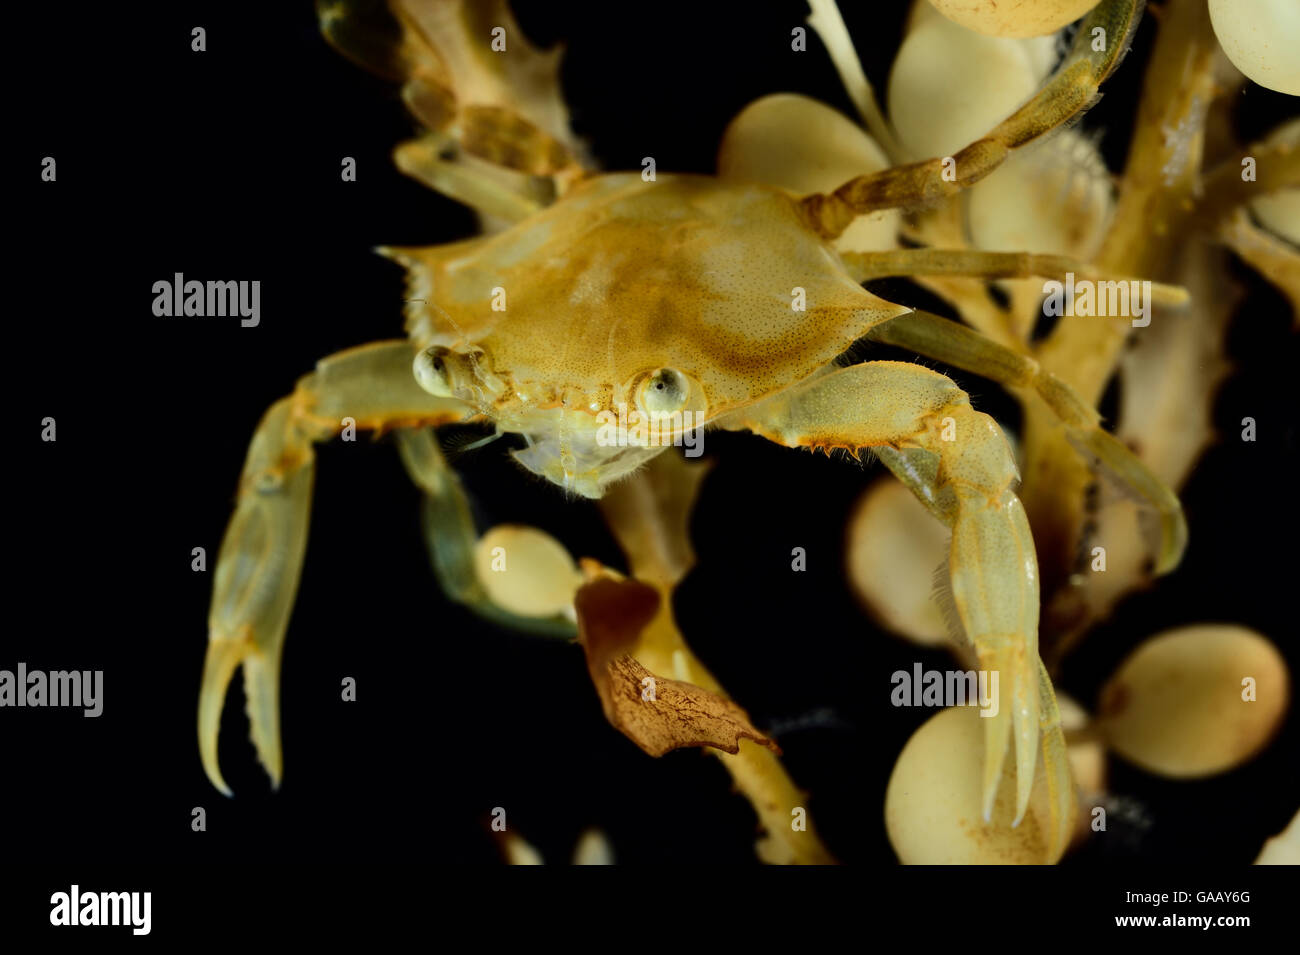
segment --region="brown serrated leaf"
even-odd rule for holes
[[[580,641],[586,653],[590,672],[608,722],[653,757],[684,747],[712,747],[735,755],[739,750],[739,740],[744,737],[780,753],[776,743],[753,727],[745,711],[733,702],[693,684],[657,676],[640,664],[628,651],[659,610],[660,598],[656,589],[636,581],[602,576],[580,587],[575,599]]]

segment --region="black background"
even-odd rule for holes
[[[191,547],[216,555],[248,439],[262,411],[323,355],[364,341],[400,336],[401,271],[368,251],[377,244],[436,244],[472,234],[471,213],[395,172],[388,152],[415,129],[392,88],[344,60],[321,40],[310,4],[209,2],[98,11],[88,18],[49,4],[17,14],[10,65],[11,189],[7,404],[12,432],[2,667],[104,669],[104,716],[28,708],[0,713],[6,848],[27,857],[96,861],[497,861],[485,821],[494,805],[551,862],[565,861],[584,827],[601,826],[621,862],[751,862],[756,819],[717,761],[691,750],[652,761],[605,723],[578,648],[499,631],[444,600],[433,581],[418,526],[418,498],[388,440],[321,446],[309,549],[283,664],[284,787],[273,795],[248,743],[240,680],[231,688],[221,738],[222,766],[237,798],[216,794],[200,769],[193,727],[212,575],[190,571]],[[812,717],[816,726],[779,734],[787,762],[831,851],[844,862],[893,863],[882,822],[884,787],[898,750],[930,713],[889,706],[889,674],[916,661],[942,668],[946,654],[921,652],[876,630],[851,599],[842,572],[844,516],[879,468],[783,450],[747,435],[710,434],[705,454],[714,464],[692,526],[700,563],[678,591],[676,613],[693,648],[761,727]],[[801,91],[853,113],[814,32],[807,53],[790,52],[790,29],[807,14],[801,3],[578,5],[516,2],[520,23],[537,43],[567,42],[563,80],[575,127],[605,169],[637,168],[651,154],[662,171],[709,172],[724,124],[747,102],[768,92]],[[1087,705],[1132,644],[1160,629],[1203,621],[1243,622],[1276,640],[1300,674],[1294,640],[1296,343],[1285,301],[1244,268],[1237,271],[1250,290],[1228,336],[1235,373],[1216,400],[1215,421],[1231,439],[1247,414],[1261,422],[1256,444],[1228,440],[1208,452],[1184,492],[1193,536],[1185,564],[1151,592],[1132,598],[1068,660],[1059,685]],[[1280,738],[1246,768],[1200,783],[1170,783],[1113,760],[1111,790],[1140,805],[1148,826],[1094,842],[1067,864],[1117,866],[1135,860],[1247,864],[1297,809],[1295,707]],[[498,443],[457,458],[485,526],[509,520],[534,524],[559,537],[573,553],[623,565],[597,511],[525,476]],[[155,319],[150,286],[171,276],[262,281],[262,325],[246,330],[235,319]],[[1152,22],[1083,128],[1100,130],[1112,170],[1122,166]],[[869,75],[881,91],[900,35],[904,4],[843,4]],[[1239,105],[1239,134],[1247,142],[1287,116],[1287,98],[1248,85]],[[1015,405],[991,383],[955,373],[980,407],[1014,423]],[[40,159],[57,157],[58,183],[39,181]],[[807,548],[808,572],[790,573],[791,547]],[[341,157],[357,158],[358,182],[340,182]],[[39,441],[39,421],[57,418],[58,443]],[[340,702],[340,680],[356,677],[359,702]],[[207,53],[190,51],[190,29],[207,28]],[[207,832],[191,832],[191,810],[207,809]]]

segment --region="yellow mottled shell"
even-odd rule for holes
[[[565,406],[596,410],[628,401],[629,388],[641,375],[667,365],[700,382],[711,417],[781,390],[824,367],[872,326],[907,311],[867,293],[844,270],[834,250],[802,222],[795,200],[779,189],[696,176],[662,176],[651,182],[634,173],[592,177],[546,210],[497,235],[448,247],[389,251],[410,269],[408,329],[419,345],[440,344],[461,352],[472,345],[482,349],[489,367],[506,385],[500,404],[520,403],[539,408]]]

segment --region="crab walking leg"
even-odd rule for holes
[[[1061,67],[1034,97],[985,136],[950,156],[890,168],[850,180],[832,193],[808,195],[799,202],[808,221],[821,235],[836,239],[859,216],[881,209],[924,204],[950,197],[990,174],[1010,153],[1068,122],[1092,103],[1100,85],[1118,65],[1142,14],[1143,0],[1102,0],[1083,22]]]
[[[360,346],[323,359],[312,373],[301,379],[291,395],[273,404],[256,428],[241,476],[235,512],[226,530],[217,561],[209,620],[209,640],[198,706],[198,741],[203,766],[214,787],[231,795],[218,767],[217,741],[226,690],[236,668],[243,666],[252,738],[259,758],[277,787],[283,773],[279,726],[279,669],[286,630],[298,584],[306,546],[314,466],[312,443],[328,439],[352,423],[362,430],[444,423],[464,416],[464,406],[431,396],[417,385],[412,373],[413,345],[404,340]]]
[[[841,251],[839,255],[856,279],[861,282],[883,277],[954,276],[990,279],[1044,278],[1063,281],[1071,275],[1077,280],[1135,282],[1131,277],[1107,274],[1091,265],[1063,256],[1016,252],[999,252],[924,248],[865,252]],[[1185,288],[1150,281],[1151,304],[1173,306],[1186,305],[1191,298]]]
[[[1017,769],[1017,823],[1024,816],[1032,787],[1038,746],[1038,575],[1033,543],[1024,510],[1013,489],[1019,477],[1007,441],[993,419],[971,408],[968,397],[950,379],[917,365],[895,362],[873,362],[845,368],[807,381],[719,423],[729,429],[747,428],[784,446],[851,450],[874,447],[916,495],[953,531],[948,563],[954,601],[965,633],[985,670],[998,673],[1001,696],[996,714],[987,720],[983,812],[990,817],[1010,736],[1014,737]]]
[[[429,536],[430,557],[440,585],[448,597],[463,603],[473,603],[481,592],[473,567],[473,553],[477,535],[468,500],[458,478],[447,464],[430,429],[401,430],[395,435],[401,457],[409,476],[434,505],[434,522],[439,533]]]
[[[474,566],[475,547],[479,538],[463,486],[441,452],[431,428],[398,430],[396,437],[402,460],[411,479],[424,493],[422,513],[426,543],[438,582],[446,595],[495,623],[541,635],[570,639],[576,636],[576,624],[563,617],[525,617],[508,611],[492,601],[479,579]]]
[[[1160,534],[1155,569],[1161,575],[1177,567],[1187,544],[1188,528],[1178,496],[1124,444],[1100,426],[1100,416],[1068,384],[1045,370],[1033,359],[1005,347],[956,322],[922,311],[915,311],[871,329],[868,338],[904,348],[1011,387],[1032,388],[1064,425],[1068,439],[1077,450],[1095,461],[1126,492],[1159,517]]]

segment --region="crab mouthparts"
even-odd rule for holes
[[[574,431],[558,428],[541,434],[527,434],[528,447],[513,452],[514,458],[528,470],[563,488],[567,494],[593,499],[600,498],[608,484],[632,472],[661,451],[661,447],[622,446],[602,441],[598,432],[588,429]]]

